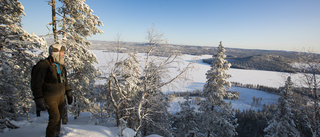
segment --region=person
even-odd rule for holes
[[[68,104],[72,104],[72,95],[71,90],[66,77],[67,75],[64,59],[66,48],[59,44],[54,44],[49,47],[49,57],[43,60],[41,60],[34,66],[32,70],[31,83],[31,90],[32,90],[37,110],[43,111],[47,110],[49,115],[49,121],[46,130],[46,137],[59,137],[61,126],[61,120],[62,116],[65,112],[64,113],[65,103],[65,95],[67,96]]]

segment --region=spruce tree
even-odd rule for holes
[[[199,110],[202,112],[200,120],[202,132],[204,132],[209,136],[233,136],[237,135],[236,129],[237,125],[235,115],[236,114],[232,111],[231,104],[226,103],[223,98],[228,96],[227,88],[230,88],[231,84],[227,79],[231,77],[226,71],[230,68],[231,64],[226,60],[225,50],[223,46],[221,41],[218,49],[218,53],[215,55],[213,55],[213,62],[210,69],[206,74],[207,80],[203,90],[206,100],[201,103]]]
[[[264,132],[266,132],[268,137],[296,137],[300,136],[300,135],[299,131],[295,128],[296,126],[294,122],[294,116],[292,112],[291,105],[293,101],[292,98],[292,86],[291,77],[288,77],[283,91],[282,92],[281,96],[278,101],[277,111],[274,117],[268,122],[269,126],[264,129]]]
[[[186,101],[182,103],[180,103],[181,110],[177,115],[178,120],[177,123],[177,136],[182,136],[180,137],[188,136],[190,132],[192,132],[197,133],[199,129],[198,130],[197,119],[195,109],[195,108],[190,106],[190,97],[188,96],[186,96]]]

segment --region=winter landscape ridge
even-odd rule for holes
[[[89,113],[82,113],[80,117],[76,120],[73,120],[72,116],[69,116],[70,122],[66,125],[62,125],[62,137],[83,137],[96,136],[107,137],[118,136],[119,129],[115,127],[110,127],[96,126]],[[231,68],[228,72],[233,76],[229,80],[234,82],[238,82],[246,84],[256,84],[274,87],[277,88],[284,85],[284,79],[288,76],[292,76],[296,80],[300,79],[301,75],[282,72],[255,70],[235,69]],[[178,82],[172,87],[163,87],[163,93],[181,92],[197,90],[201,90],[206,81],[205,75],[206,71],[210,68],[209,64],[203,62],[202,59],[210,58],[213,55],[203,55],[199,56],[186,54],[182,56],[186,63],[196,58],[195,69],[189,74],[192,80],[183,84]],[[258,110],[262,109],[263,104],[273,104],[277,102],[279,95],[272,94],[257,90],[238,87],[231,87],[231,91],[238,91],[241,97],[237,100],[231,100],[233,108],[237,109],[246,110],[252,109],[253,110]],[[33,115],[30,123],[25,120],[18,121],[14,124],[21,126],[21,128],[15,129],[4,133],[0,133],[0,137],[18,137],[22,136],[27,137],[40,137],[44,136],[47,119],[47,115],[44,111],[39,119]],[[97,56],[99,63],[95,66],[101,69],[108,64],[110,64],[111,59],[118,53],[106,52],[106,50],[90,50]],[[178,97],[170,102],[170,106],[168,110],[172,113],[176,113],[180,111],[179,103],[186,101],[183,97]],[[252,97],[262,98],[261,104],[257,105],[252,105]],[[134,136],[134,131],[130,129],[124,130],[125,136]],[[119,53],[120,58],[124,59],[129,55],[126,53]],[[139,58],[143,58],[145,54],[141,53],[138,53]],[[155,137],[159,135],[152,135],[148,137]],[[299,85],[300,83],[295,83]],[[197,108],[194,104],[193,106]]]
[[[65,0],[44,2],[48,7],[39,2],[33,3],[23,0],[0,0],[0,31],[0,65],[1,82],[0,107],[0,136],[13,137],[22,136],[45,137],[45,132],[64,137],[84,136],[113,137],[117,136],[138,137],[150,136],[203,137],[234,137],[261,136],[319,137],[320,133],[319,81],[320,59],[316,51],[302,52],[238,49],[238,47],[277,49],[286,49],[305,46],[317,47],[319,43],[317,38],[318,22],[316,16],[308,16],[318,12],[317,2],[260,2],[218,3],[207,2],[218,6],[214,8],[208,4],[199,3],[199,8],[193,2],[181,7],[181,2],[174,2],[179,5],[151,3],[123,2],[117,7],[106,1],[92,2],[88,5],[83,0],[71,1]],[[65,122],[65,114],[54,115],[50,112],[50,123],[46,112],[42,112],[40,117],[36,117],[36,107],[54,104],[45,97],[43,79],[46,83],[49,79],[66,86],[70,85],[72,91],[67,89],[67,93],[69,121],[67,125],[63,125],[61,132],[45,129],[46,125],[53,123],[52,116]],[[143,41],[142,30],[150,23],[160,24],[159,28],[168,34],[168,39],[156,29],[154,24],[146,32],[145,42],[121,42],[119,33],[116,42],[96,41],[88,41],[89,37],[106,40],[111,37],[112,29],[124,30],[125,38],[131,37],[131,41]],[[50,45],[58,49],[49,51],[57,65],[56,69],[38,71],[33,66],[40,60],[47,58]],[[168,40],[173,41],[179,37],[183,39],[179,43],[195,43],[203,46],[205,41],[214,41],[218,47],[198,46],[191,46],[168,44]],[[59,74],[61,65],[66,64],[58,55],[63,57],[67,63],[65,69],[68,83],[63,75],[43,78],[46,74]],[[203,19],[173,14],[173,11],[181,11],[182,15],[198,15]],[[168,16],[155,16],[151,11],[166,13]],[[39,97],[34,89],[34,81],[38,83]],[[138,19],[127,12],[134,13],[139,10]],[[46,41],[46,36],[55,39],[51,43]],[[178,17],[191,20],[172,21]],[[188,14],[190,10],[194,12],[203,11],[196,14]],[[24,20],[23,16],[37,18]],[[121,11],[105,11],[114,8]],[[215,40],[226,40],[226,45],[221,42]],[[154,17],[161,20],[155,21],[149,18]],[[35,75],[42,77],[36,81]],[[208,42],[204,45],[215,46]],[[32,80],[32,92],[29,86]],[[163,11],[165,5],[170,7]],[[66,51],[53,54],[51,52]],[[33,72],[43,72],[38,75]],[[179,26],[182,31],[177,32]],[[103,34],[97,37],[92,35]],[[117,15],[112,17],[104,15]],[[103,27],[105,22],[108,27]],[[223,48],[230,46],[235,48]],[[60,48],[62,44],[65,48]]]

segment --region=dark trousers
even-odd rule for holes
[[[64,95],[60,95],[62,96],[46,97],[45,96],[45,100],[48,105],[51,108],[48,110],[49,118],[49,122],[46,131],[46,137],[55,137],[59,135],[61,127],[61,120],[62,116],[65,112],[63,111],[65,111],[64,106],[65,108]]]
[[[64,113],[61,117],[62,121],[62,124],[67,124],[68,122],[68,112],[67,114],[68,110],[67,104],[67,100],[65,97],[65,104],[66,104],[64,108]],[[41,111],[40,110],[36,110],[36,116],[39,117],[41,116]]]

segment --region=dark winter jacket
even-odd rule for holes
[[[47,59],[39,61],[33,68],[32,73],[31,84],[31,88],[33,92],[33,95],[35,98],[60,96],[65,94],[65,92],[70,90],[66,76],[67,75],[65,66],[64,65],[60,65],[61,70],[60,79],[57,73],[57,68],[55,64],[54,65],[53,60],[51,56],[50,55]]]

